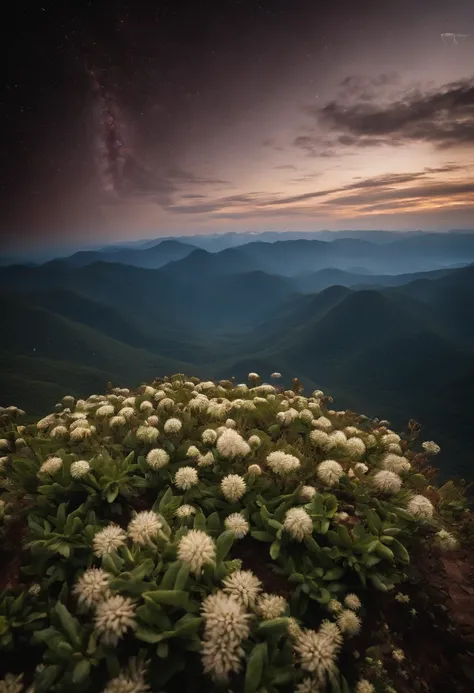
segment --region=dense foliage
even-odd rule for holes
[[[329,408],[331,400],[318,390],[307,398],[296,380],[291,391],[263,383],[251,372],[248,385],[186,378],[180,374],[142,386],[137,394],[111,386],[107,393],[76,401],[67,395],[52,414],[33,424],[21,425],[22,412],[14,407],[2,410],[0,530],[4,546],[17,542],[15,558],[22,571],[8,573],[0,601],[0,649],[3,657],[1,691],[40,693],[130,693],[227,690],[245,693],[379,692],[395,690],[391,670],[380,657],[363,656],[352,644],[363,630],[376,592],[390,593],[410,619],[409,597],[402,591],[411,567],[411,558],[431,548],[442,551],[455,549],[462,538],[454,534],[466,512],[462,491],[451,484],[436,490],[428,460],[440,450],[431,440],[417,448],[418,426],[412,421],[404,437],[388,429],[388,422]],[[389,659],[403,673],[405,653],[393,644]]]

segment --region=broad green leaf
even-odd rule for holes
[[[157,590],[143,593],[143,597],[148,597],[156,603],[186,609],[188,605],[189,597],[188,592],[181,590]]]
[[[257,633],[263,637],[272,636],[280,636],[287,632],[289,623],[289,618],[285,617],[281,617],[279,618],[263,621],[260,623],[257,629]]]
[[[272,544],[270,548],[270,556],[272,560],[276,560],[280,554],[281,544],[281,543],[277,538]]]
[[[183,561],[182,564],[177,574],[175,582],[173,588],[175,590],[183,590],[187,583],[189,577],[190,571],[189,565]]]
[[[230,530],[226,530],[217,538],[216,543],[216,560],[224,560],[229,552],[234,542],[235,538],[234,533]]]
[[[73,617],[65,606],[61,602],[57,602],[54,608],[54,610],[58,617],[64,631],[68,636],[71,643],[77,651],[82,647],[81,646],[79,631],[79,622]]]
[[[72,676],[72,681],[76,684],[80,684],[84,682],[89,676],[91,667],[89,660],[83,659],[76,664],[73,671]]]
[[[267,656],[267,643],[263,642],[254,646],[248,657],[245,675],[244,689],[244,693],[256,693],[261,681],[265,663]]]

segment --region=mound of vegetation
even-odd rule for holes
[[[249,693],[407,693],[411,691],[472,691],[474,625],[471,551],[474,532],[463,486],[450,482],[436,489],[430,460],[440,449],[432,440],[418,444],[420,426],[412,420],[403,436],[388,429],[389,422],[330,408],[332,400],[318,390],[305,397],[297,379],[291,391],[263,382],[252,372],[247,384],[205,381],[178,374],[143,386],[135,393],[117,387],[82,401],[66,395],[54,413],[32,424],[20,425],[24,412],[12,406],[1,411],[0,507],[0,691],[7,693],[192,693],[204,690]]]

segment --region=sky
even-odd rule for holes
[[[0,244],[4,249],[63,243],[85,244],[187,234],[238,231],[315,231],[323,229],[424,229],[474,228],[474,3],[470,0],[259,0],[212,0],[148,2],[44,0],[14,3],[6,78],[1,90],[2,165],[0,175]]]

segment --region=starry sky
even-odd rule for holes
[[[77,0],[32,2],[12,5],[13,20],[8,27],[9,55],[1,97],[2,166],[0,176],[0,243],[5,247],[126,240],[163,236],[236,231],[347,229],[441,229],[474,227],[474,3],[470,0],[222,0],[143,2]]]

